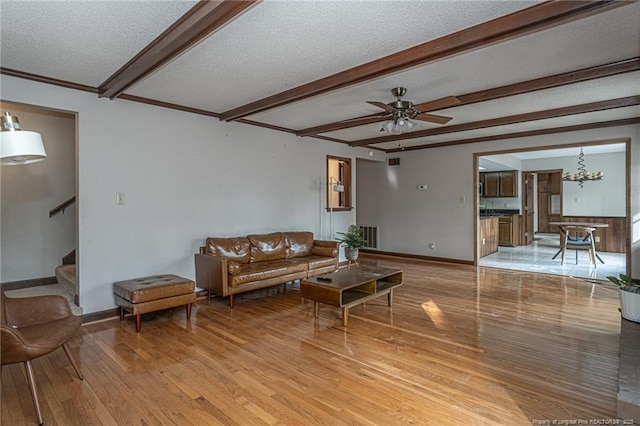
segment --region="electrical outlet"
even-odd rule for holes
[[[598,243],[600,242],[600,238],[599,236],[595,236],[595,242]]]
[[[429,246],[430,249],[435,249],[436,247],[435,248],[435,243],[430,243]]]
[[[482,244],[484,247],[485,243],[485,238],[482,238]]]

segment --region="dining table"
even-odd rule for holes
[[[548,222],[549,225],[559,226],[558,227],[561,232],[561,240],[568,232],[567,228],[573,226],[587,227],[598,228],[605,228],[609,226],[607,223],[591,222],[579,222],[564,221],[560,222]],[[597,259],[603,264],[605,263],[596,251],[594,254]],[[562,252],[562,243],[561,246],[557,253],[551,258],[554,259]]]

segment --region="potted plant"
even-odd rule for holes
[[[636,322],[640,323],[640,279],[634,279],[624,274],[620,274],[619,277],[609,276],[608,279],[619,287],[619,293],[622,317],[630,321]]]
[[[346,233],[344,232],[336,232],[343,237],[337,239],[337,240],[345,246],[345,256],[348,260],[353,261],[357,261],[359,253],[359,249],[366,247],[366,241],[362,233],[359,228],[355,225],[350,225]]]

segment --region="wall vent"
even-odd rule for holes
[[[388,161],[388,165],[391,166],[396,166],[400,165],[400,158],[389,158]]]
[[[379,226],[369,226],[359,225],[359,229],[363,236],[366,241],[366,248],[379,249],[379,241],[378,236]]]

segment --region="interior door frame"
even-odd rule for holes
[[[475,194],[474,198],[474,212],[475,216],[473,233],[474,249],[474,266],[478,266],[479,258],[479,233],[480,229],[479,224],[479,195],[478,191],[479,185],[479,158],[486,156],[546,150],[551,150],[565,148],[590,146],[625,143],[625,207],[626,225],[627,231],[625,237],[626,274],[631,274],[631,232],[632,228],[631,217],[631,138],[627,137],[621,138],[609,139],[552,145],[545,145],[530,147],[515,148],[504,150],[477,152],[473,153],[473,170]]]
[[[533,242],[535,233],[535,227],[533,223],[536,205],[535,201],[533,199],[535,194],[534,190],[536,186],[532,180],[530,181],[531,178],[536,178],[535,172],[522,170],[521,173],[521,188],[523,196],[522,199],[522,205],[523,219],[520,227],[521,233],[519,241],[525,245],[529,245]],[[531,203],[531,209],[528,208],[529,202]],[[529,199],[529,195],[531,195],[531,199]]]

